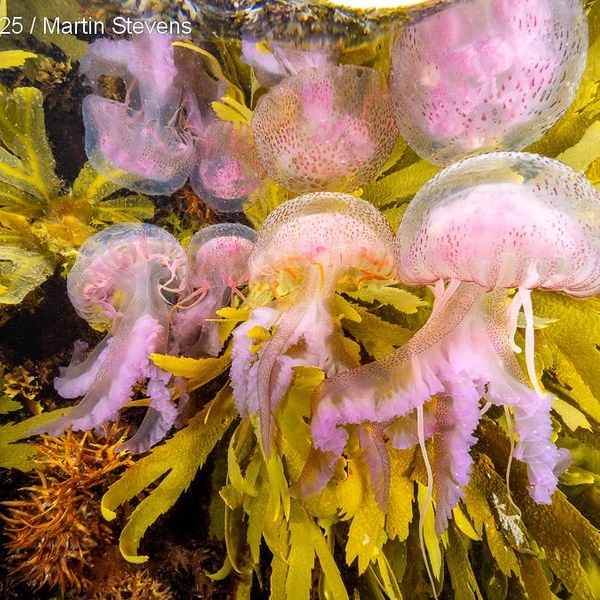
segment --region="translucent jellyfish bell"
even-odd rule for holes
[[[154,225],[143,223],[121,223],[109,227],[87,239],[80,248],[78,257],[67,278],[68,295],[77,313],[91,324],[105,324],[111,329],[123,308],[128,306],[136,294],[151,306],[158,300],[164,302],[171,291],[163,291],[164,286],[174,289],[181,285],[187,275],[187,258],[178,242],[170,233]],[[151,270],[156,287],[149,293],[138,287],[136,281],[123,276],[147,271]]]
[[[357,277],[381,277],[385,279],[395,275],[394,259],[389,255],[390,228],[386,220],[371,204],[349,194],[318,192],[297,197],[281,205],[266,219],[260,232],[250,262],[250,283],[255,285],[261,283],[273,286],[286,279],[308,277],[307,273],[316,265],[321,265],[329,272],[318,276],[326,279],[319,284],[320,288],[326,287],[330,280],[334,285],[342,272]]]
[[[296,75],[288,77],[260,98],[253,116],[252,125],[256,145],[260,159],[269,175],[284,187],[299,193],[314,191],[352,191],[367,183],[377,174],[391,151],[397,135],[386,81],[383,73],[369,68],[350,65],[303,69]]]
[[[286,43],[283,39],[277,40],[269,39],[263,36],[257,37],[245,31],[242,35],[242,61],[254,68],[256,77],[261,84],[267,87],[271,87],[289,75],[294,75],[305,68],[314,68],[318,69],[334,65],[337,61],[337,53],[332,47],[335,43],[333,39],[327,36],[317,35],[313,38],[304,39],[301,44],[296,40]]]
[[[564,163],[535,154],[507,152],[486,154],[461,161],[445,169],[419,192],[406,211],[398,236],[399,269],[403,280],[413,285],[424,285],[450,279],[473,282],[487,290],[495,288],[512,288],[560,290],[574,296],[591,296],[600,292],[600,214],[598,193],[588,181]]]
[[[200,163],[192,169],[191,184],[194,190],[209,206],[220,212],[240,212],[250,193],[256,189],[266,175],[257,153],[250,127],[244,123],[221,121],[215,121],[202,132],[198,145]]]
[[[178,304],[173,321],[172,334],[176,352],[195,357],[206,355],[217,356],[221,348],[216,311],[230,304],[232,292],[238,292],[248,281],[248,262],[256,237],[256,232],[243,224],[235,223],[224,223],[209,226],[196,233],[190,242],[188,249],[190,269],[187,289],[182,300]]]
[[[248,279],[248,261],[254,246],[257,236],[256,232],[248,226],[238,223],[221,223],[204,228],[195,234],[189,244],[188,251],[191,261],[191,283],[195,286],[228,284],[230,288],[234,289],[244,285]]]
[[[390,88],[400,132],[412,148],[422,157],[436,164],[445,165],[466,155],[493,150],[519,150],[540,138],[566,110],[573,100],[586,62],[587,43],[587,24],[581,0],[473,0],[449,4],[448,8],[399,30],[393,46]]]

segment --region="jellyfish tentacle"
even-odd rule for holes
[[[540,504],[549,504],[558,481],[556,472],[560,457],[559,451],[551,441],[552,433],[552,425],[550,416],[552,401],[552,396],[548,394],[541,396],[531,393],[529,398],[513,405],[514,422],[515,430],[519,437],[515,450],[515,457],[526,464],[530,483],[529,490],[533,499]]]
[[[425,516],[427,511],[432,504],[433,494],[434,477],[430,459],[428,455],[425,439],[424,430],[423,405],[421,404],[416,407],[418,439],[427,474],[427,489],[424,501],[419,508],[419,518],[418,529],[420,546],[427,574],[433,593],[435,599],[437,600],[437,595],[435,581],[432,568],[427,554],[424,531],[425,525]]]
[[[488,293],[485,316],[485,327],[494,353],[491,357],[498,356],[500,360],[488,361],[489,371],[486,378],[490,381],[487,390],[486,399],[499,406],[511,406],[514,417],[514,428],[518,438],[514,453],[514,457],[526,463],[530,482],[530,493],[537,503],[549,503],[551,495],[557,484],[556,468],[560,457],[558,450],[552,442],[552,426],[550,417],[552,396],[546,393],[540,394],[529,387],[527,380],[507,342],[505,334],[508,315],[501,292]]]
[[[508,307],[508,320],[507,318],[508,341],[512,351],[518,354],[521,354],[521,349],[518,345],[515,340],[516,331],[518,326],[518,318],[521,308],[523,305],[521,296],[518,289],[517,291],[511,300]]]
[[[174,424],[178,411],[177,407],[173,401],[168,385],[171,378],[170,374],[149,363],[147,373],[148,377],[147,392],[150,399],[150,405],[138,429],[133,436],[118,447],[119,451],[126,450],[134,454],[142,453],[162,439]]]
[[[524,288],[519,288],[518,293],[520,297],[526,322],[525,335],[525,352],[527,371],[533,388],[540,397],[545,395],[539,383],[535,370],[534,347],[535,342],[534,337],[534,318],[531,300],[531,291]]]
[[[106,335],[103,339],[85,359],[84,354],[88,348],[88,344],[77,340],[74,345],[74,350],[70,364],[66,367],[60,367],[60,376],[55,379],[54,383],[56,391],[64,398],[76,398],[86,394],[96,377],[110,345],[112,339],[110,335]]]
[[[373,488],[375,499],[381,510],[386,510],[389,496],[390,484],[390,462],[384,439],[382,426],[360,426],[357,431],[358,437],[365,461],[369,469],[371,486]]]

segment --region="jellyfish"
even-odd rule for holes
[[[393,447],[404,448],[419,442],[426,458],[424,438],[434,435],[435,467],[436,531],[441,534],[468,481],[471,462],[469,449],[476,442],[473,432],[483,411],[480,400],[511,410],[518,439],[513,454],[527,465],[530,496],[538,503],[549,503],[557,484],[557,473],[565,464],[566,457],[551,443],[551,396],[543,390],[535,372],[533,315],[531,289],[561,291],[579,299],[600,293],[600,196],[581,175],[558,161],[533,154],[508,152],[486,154],[466,159],[442,171],[419,191],[406,211],[396,239],[400,279],[411,285],[432,285],[435,298],[432,313],[426,324],[404,345],[384,359],[330,377],[315,392],[311,429],[315,448],[338,457],[344,450],[350,426],[367,423],[377,424]],[[520,308],[525,316],[525,350],[527,378],[514,355],[520,351],[514,340]],[[507,304],[510,289],[517,290]]]
[[[446,165],[460,157],[491,150],[520,150],[538,139],[553,125],[572,103],[585,66],[587,49],[587,24],[581,0],[476,0],[466,3],[452,3],[442,11],[400,29],[393,44],[390,89],[400,133],[419,155],[435,164]]]
[[[370,68],[347,65],[305,69],[285,79],[259,99],[252,120],[252,128],[259,157],[267,173],[284,187],[298,193],[317,191],[334,191],[349,192],[357,189],[371,180],[384,164],[391,151],[397,136],[387,84],[383,73]]]
[[[68,276],[67,287],[69,297],[77,313],[95,327],[106,327],[109,333],[86,358],[84,345],[78,343],[71,364],[54,380],[55,389],[64,398],[84,397],[68,414],[35,432],[58,435],[70,426],[75,430],[88,430],[117,419],[119,410],[130,400],[135,384],[147,380],[147,392],[152,402],[138,431],[124,446],[132,452],[143,452],[163,437],[172,424],[176,413],[168,386],[170,375],[153,364],[150,359],[151,353],[165,353],[168,349],[170,304],[185,285],[187,266],[186,254],[172,235],[152,224],[123,223],[111,226],[89,238],[81,247],[79,255]]]
[[[232,293],[237,291],[248,282],[248,260],[253,248],[256,234],[250,227],[237,223],[224,223],[209,226],[194,234],[188,249],[189,263],[189,273],[187,290],[182,294],[183,299],[178,302],[172,328],[173,346],[169,352],[193,357],[207,356],[217,356],[221,348],[216,311],[229,304]]]
[[[191,184],[194,190],[209,206],[220,212],[235,212],[241,210],[250,193],[256,189],[266,175],[258,156],[250,127],[245,123],[216,120],[205,128],[198,137],[197,144],[200,158],[198,165],[193,168],[191,175]]]
[[[337,53],[332,47],[332,40],[325,36],[318,35],[304,40],[300,43],[295,39],[291,42],[260,39],[255,37],[251,34],[244,32],[241,40],[243,62],[254,68],[256,77],[261,84],[267,87],[273,86],[285,77],[298,74],[302,70],[309,68],[317,69],[332,66],[336,63]]]
[[[89,45],[87,54],[82,58],[81,69],[94,89],[98,91],[101,75],[120,77],[124,81],[126,89],[125,102],[119,102],[93,93],[83,100],[86,153],[93,167],[112,181],[129,189],[149,194],[171,194],[185,183],[196,158],[193,140],[181,127],[181,104],[194,104],[193,96],[184,93],[179,73],[175,67],[172,36],[146,32],[136,36],[131,40],[98,40]],[[187,106],[192,113],[193,106]]]
[[[275,299],[270,305],[253,308],[249,320],[235,330],[231,377],[236,407],[242,416],[259,415],[261,437],[266,456],[270,454],[274,433],[274,411],[290,386],[294,366],[319,366],[328,376],[357,363],[345,347],[334,305],[336,289],[341,285],[365,285],[374,280],[394,280],[395,266],[392,230],[381,214],[369,203],[351,195],[321,191],[297,197],[281,205],[267,217],[258,235],[255,248],[249,260],[250,286],[265,286],[272,289]]]

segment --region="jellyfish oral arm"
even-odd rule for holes
[[[128,327],[122,327],[107,341],[106,346],[94,362],[90,363],[90,373],[96,373],[81,402],[69,413],[53,423],[33,432],[58,435],[71,425],[76,430],[94,429],[104,423],[116,420],[119,411],[131,397],[134,384],[148,377],[151,366],[149,355],[166,344],[165,330],[156,318],[145,313]],[[69,367],[58,381],[59,389],[64,389],[64,382],[69,381]]]
[[[87,349],[88,345],[82,341],[75,342],[74,352],[69,366],[60,368],[61,375],[55,379],[54,386],[57,392],[64,398],[76,398],[85,395],[93,383],[104,360],[106,354],[109,350],[112,339],[108,334],[85,359],[83,355]]]
[[[188,306],[182,303],[175,314],[172,325],[174,349],[184,355],[192,357],[211,356],[217,356],[221,348],[221,341],[219,335],[217,319],[216,311],[228,304],[229,294],[219,289],[214,288],[203,290],[200,294],[200,299]]]
[[[452,461],[436,470],[438,494],[444,508],[436,524],[438,530],[443,529],[452,508],[461,496],[456,487],[467,482],[470,463],[468,450],[474,442],[472,432],[480,416],[480,399],[512,409],[518,438],[514,456],[527,464],[530,483],[530,494],[538,503],[548,503],[557,483],[556,470],[561,455],[551,441],[551,397],[547,394],[540,395],[529,387],[510,346],[507,333],[508,312],[503,292],[488,292],[472,284],[461,284],[450,298],[444,298],[436,315],[404,346],[384,359],[337,375],[327,380],[316,390],[311,428],[314,446],[323,453],[342,454],[346,443],[348,426],[366,424],[387,424],[385,432],[393,446],[405,447],[407,436],[400,423],[436,395],[447,405],[435,430],[441,435],[441,443],[455,450]]]

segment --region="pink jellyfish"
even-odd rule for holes
[[[375,279],[395,279],[395,267],[392,230],[381,214],[370,204],[356,197],[340,193],[322,192],[299,196],[281,205],[266,218],[249,261],[250,286],[264,286],[272,289],[277,299],[267,306],[254,308],[248,321],[234,331],[234,345],[231,376],[236,405],[242,416],[259,415],[263,448],[268,456],[273,442],[274,411],[290,385],[294,366],[319,366],[329,375],[354,365],[355,361],[344,347],[339,323],[334,310],[335,292],[341,283],[355,285]],[[262,344],[257,344],[257,331],[263,331]]]
[[[187,257],[175,238],[157,226],[137,223],[123,223],[109,227],[89,238],[81,247],[79,255],[68,276],[67,287],[70,299],[78,314],[95,327],[107,327],[109,333],[88,356],[84,358],[85,345],[79,343],[70,364],[55,381],[55,388],[63,398],[83,397],[82,401],[66,415],[37,431],[58,435],[71,425],[76,430],[91,429],[118,418],[118,412],[132,396],[135,384],[148,379],[147,390],[151,403],[145,418],[136,434],[124,446],[133,452],[143,452],[163,437],[172,424],[176,413],[167,384],[171,376],[151,363],[150,354],[167,352],[169,331],[169,305],[184,287],[187,268]]]
[[[252,127],[259,156],[268,174],[284,187],[299,193],[322,190],[333,191],[352,191],[369,182],[383,165],[391,151],[397,136],[388,89],[383,73],[369,68],[350,65],[324,67],[320,69],[308,68],[282,81],[259,100],[253,116]]]
[[[254,68],[256,77],[262,85],[269,87],[273,86],[286,76],[298,74],[302,70],[309,68],[319,69],[332,66],[336,63],[337,53],[332,47],[332,41],[326,36],[317,36],[313,39],[303,40],[301,44],[295,40],[291,42],[268,40],[268,42],[263,38],[257,38],[250,34],[242,33],[242,61]]]
[[[266,175],[258,156],[250,127],[246,123],[216,120],[201,133],[198,140],[199,164],[192,169],[191,184],[194,190],[209,206],[220,212],[232,212],[241,211],[250,193],[256,189]]]
[[[419,441],[424,450],[424,437],[435,435],[435,463],[436,531],[442,533],[468,479],[471,462],[469,448],[476,442],[473,433],[481,414],[480,400],[512,410],[517,440],[514,456],[527,464],[531,496],[537,503],[550,503],[564,458],[551,441],[551,396],[542,390],[535,373],[533,312],[530,297],[531,289],[558,290],[579,298],[600,293],[600,198],[594,188],[576,172],[560,162],[532,154],[507,152],[486,154],[464,160],[442,171],[422,188],[409,205],[398,232],[398,260],[401,279],[412,285],[433,285],[435,300],[429,321],[404,346],[383,359],[337,375],[325,381],[316,392],[312,429],[315,448],[338,457],[346,444],[348,425],[370,423],[378,424],[394,448],[405,448]],[[522,373],[514,354],[520,351],[514,341],[520,307],[525,315],[525,350],[528,378]],[[517,290],[507,306],[507,290]]]
[[[184,96],[181,80],[175,65],[171,35],[144,33],[134,36],[133,40],[98,40],[89,45],[87,54],[82,58],[81,71],[86,74],[90,84],[97,90],[102,75],[117,76],[124,81],[127,91],[124,104],[92,93],[84,99],[83,108],[86,153],[93,167],[112,181],[129,189],[149,194],[169,194],[180,188],[187,179],[195,159],[194,141],[179,126],[181,106]],[[185,94],[185,102],[193,104],[190,94]]]
[[[172,333],[174,348],[170,351],[194,357],[205,355],[217,356],[221,348],[217,322],[211,320],[217,318],[216,311],[229,304],[232,292],[236,292],[248,282],[248,260],[254,246],[256,234],[250,227],[237,223],[225,223],[208,226],[194,235],[188,248],[189,264],[188,287],[179,303],[173,320]]]
[[[587,24],[581,0],[475,0],[467,3],[452,3],[444,10],[399,30],[393,47],[390,87],[400,133],[420,156],[436,164],[446,165],[460,157],[479,152],[494,150],[519,150],[540,138],[567,109],[573,100],[586,62],[587,42]]]

